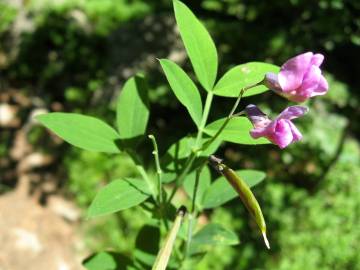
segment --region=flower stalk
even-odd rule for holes
[[[152,141],[153,147],[154,149],[152,153],[154,156],[156,168],[157,180],[158,197],[158,201],[161,206],[162,204],[163,195],[162,192],[162,171],[159,158],[158,146],[155,138],[154,135],[151,134],[147,137]]]

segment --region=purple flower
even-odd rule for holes
[[[320,67],[325,57],[321,54],[314,54],[311,52],[307,52],[294,57],[290,59],[284,64],[283,64],[279,73],[280,74],[268,73],[265,76],[264,84],[278,94],[294,102],[302,102],[314,96],[325,95],[328,89],[328,84],[321,72]]]
[[[285,109],[278,117],[273,120],[270,120],[267,115],[262,112],[257,106],[250,104],[245,109],[247,115],[249,119],[252,123],[254,127],[250,132],[251,137],[255,139],[262,137],[266,138],[273,143],[277,145],[282,149],[289,145],[290,143],[295,142],[301,139],[302,135],[296,127],[291,121],[292,119],[297,118],[303,115],[308,112],[308,108],[301,106],[291,106]]]

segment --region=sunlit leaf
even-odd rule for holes
[[[89,218],[112,213],[129,208],[130,208],[139,204],[146,200],[150,195],[149,189],[147,188],[146,184],[143,180],[128,178],[113,181],[101,189],[97,194],[95,198],[91,204],[88,210],[87,215]]]
[[[214,88],[214,94],[216,95],[228,97],[237,97],[239,94],[242,88],[255,84],[263,80],[267,72],[271,72],[278,73],[280,68],[278,66],[266,63],[258,62],[250,62],[245,64],[239,65],[232,68],[227,72],[223,76],[217,83]],[[244,97],[259,94],[264,92],[268,90],[268,88],[262,85],[252,88],[245,92]]]
[[[115,153],[119,152],[116,142],[119,138],[119,134],[114,129],[104,122],[96,118],[79,114],[69,113],[48,113],[36,117],[38,121],[42,123],[42,124],[67,142],[83,149],[92,151],[101,152]]]
[[[141,136],[145,133],[148,121],[149,115],[149,111],[148,92],[145,80],[142,76],[136,75],[128,80],[125,84],[120,94],[117,105],[117,124],[119,131],[121,139],[132,139]]]
[[[183,70],[175,63],[169,60],[165,59],[161,59],[160,62],[169,83],[175,95],[178,99],[187,109],[191,117],[197,126],[199,126],[201,121],[202,113],[202,103],[200,95],[196,86],[193,82]]]
[[[208,91],[212,90],[217,74],[218,61],[216,48],[211,37],[206,29],[187,6],[178,0],[173,0],[174,6],[176,21],[185,47],[197,77],[202,86]]]
[[[116,270],[117,268],[117,263],[115,259],[110,253],[105,252],[101,252],[94,255],[88,259],[83,263],[83,266],[88,270]]]

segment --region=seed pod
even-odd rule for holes
[[[243,179],[238,176],[234,171],[223,163],[222,164],[222,160],[212,155],[209,157],[209,161],[213,168],[225,177],[232,186],[236,191],[245,206],[258,226],[263,236],[266,247],[270,250],[270,246],[266,234],[266,227],[265,220],[258,202],[255,197],[251,190]]]
[[[166,268],[171,255],[176,237],[180,228],[182,222],[187,210],[184,206],[181,206],[178,210],[177,215],[174,222],[172,227],[165,240],[163,246],[159,252],[152,268],[152,270],[165,270]]]

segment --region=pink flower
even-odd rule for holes
[[[301,106],[291,106],[285,109],[278,117],[273,120],[270,120],[267,115],[262,112],[257,106],[250,104],[245,109],[247,115],[249,119],[252,123],[254,127],[250,132],[251,137],[256,139],[262,137],[266,138],[273,143],[277,145],[282,149],[290,144],[299,140],[302,138],[302,134],[291,121],[292,119],[297,118],[303,115],[308,112],[308,108]]]
[[[290,59],[284,64],[282,66],[279,74],[267,73],[265,77],[264,84],[272,90],[273,90],[278,94],[294,102],[302,102],[314,96],[325,95],[328,89],[328,84],[321,72],[320,67],[325,57],[321,54],[314,54],[311,52],[307,52],[294,57]]]

